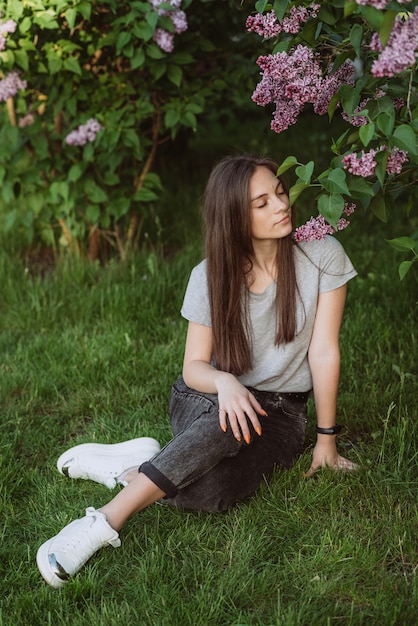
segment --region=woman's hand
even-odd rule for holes
[[[335,470],[346,470],[350,471],[358,469],[358,465],[345,458],[338,454],[335,441],[335,437],[328,435],[323,435],[318,437],[317,442],[314,448],[312,462],[310,469],[304,475],[306,478],[312,476],[318,469],[328,467]],[[321,439],[326,436],[329,439]]]
[[[219,419],[222,430],[226,433],[228,421],[235,438],[240,441],[242,436],[248,445],[251,439],[248,422],[249,420],[257,433],[260,437],[262,433],[261,426],[257,414],[265,416],[268,415],[251,392],[232,375],[224,372],[217,377],[216,383],[219,405]]]

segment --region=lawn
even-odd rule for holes
[[[157,503],[130,521],[121,533],[122,548],[101,550],[60,592],[50,588],[40,576],[34,560],[38,546],[90,506],[100,507],[112,494],[105,487],[84,481],[68,481],[55,470],[56,459],[68,446],[91,441],[110,443],[144,435],[156,437],[163,443],[169,440],[168,399],[171,384],[181,371],[186,324],[179,312],[190,268],[201,258],[199,235],[186,237],[188,244],[168,255],[143,251],[122,265],[114,260],[102,266],[64,258],[54,266],[6,252],[0,256],[0,349],[1,431],[0,516],[2,531],[0,550],[0,624],[6,626],[41,626],[45,625],[142,626],[398,626],[415,624],[418,612],[417,559],[417,284],[412,274],[399,283],[396,267],[402,257],[385,244],[386,229],[358,212],[348,230],[338,235],[360,274],[350,284],[341,341],[343,359],[338,420],[345,426],[338,442],[342,453],[359,464],[359,472],[346,474],[320,470],[311,480],[304,479],[314,441],[314,409],[311,405],[305,454],[290,471],[280,472],[252,498],[224,514],[187,513]]]

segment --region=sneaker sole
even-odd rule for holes
[[[134,454],[140,448],[142,453],[145,449],[149,459],[160,451],[161,447],[158,441],[149,437],[143,437],[116,444],[81,444],[68,449],[57,459],[57,470],[63,475],[62,467],[77,454],[105,454],[106,456],[113,457]],[[142,463],[139,459],[138,466]]]
[[[61,587],[67,582],[60,578],[55,574],[51,568],[49,560],[49,548],[52,543],[53,539],[48,540],[48,541],[41,545],[37,552],[36,559],[39,571],[46,582],[55,589],[59,589]]]

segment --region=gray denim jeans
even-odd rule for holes
[[[306,403],[310,393],[275,393],[249,388],[268,415],[259,417],[262,428],[262,435],[258,437],[249,421],[251,440],[249,444],[235,439],[229,426],[225,434],[220,427],[218,413],[218,398],[216,394],[203,394],[188,387],[181,377],[173,384],[170,402],[170,415],[174,438],[150,461],[141,465],[139,471],[145,474],[161,489],[166,493],[168,503],[188,510],[223,511],[253,494],[264,480],[271,477],[275,467],[289,468],[303,449],[307,419]]]

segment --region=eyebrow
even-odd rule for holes
[[[267,193],[263,193],[251,199],[251,203],[255,202],[256,200],[260,199],[265,196],[269,194]],[[277,179],[277,184],[275,187],[275,192],[277,192],[277,189],[281,186],[283,186],[283,184],[281,180],[279,179]]]

